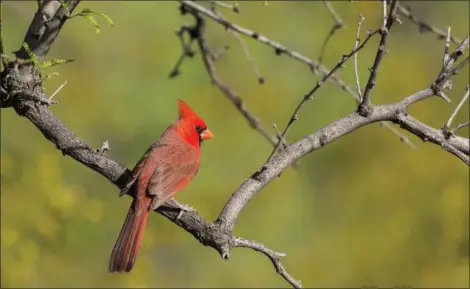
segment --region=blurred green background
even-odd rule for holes
[[[420,149],[412,150],[390,131],[373,123],[301,159],[298,170],[290,168],[262,192],[243,210],[234,234],[264,243],[273,249],[287,253],[284,263],[288,271],[308,287],[411,285],[415,287],[469,287],[469,167],[439,147],[407,134]],[[74,58],[75,62],[46,70],[60,73],[44,83],[49,95],[67,79],[67,84],[55,98],[60,102],[50,108],[78,137],[98,148],[104,140],[110,140],[110,157],[131,169],[148,147],[177,116],[176,97],[182,97],[204,118],[216,137],[203,146],[200,174],[176,199],[194,207],[207,219],[214,220],[229,197],[243,181],[262,165],[271,151],[271,145],[252,129],[225,96],[210,81],[199,54],[184,62],[181,76],[170,80],[168,76],[180,54],[180,44],[174,32],[183,24],[193,24],[193,17],[180,15],[177,2],[82,2],[77,9],[90,8],[108,14],[115,22],[113,29],[97,16],[101,29],[100,35],[83,17],[68,21],[50,52],[48,58]],[[230,261],[223,262],[215,250],[201,245],[190,235],[159,215],[151,214],[136,267],[130,274],[116,275],[107,273],[107,262],[130,203],[130,197],[118,198],[118,189],[101,176],[59,152],[33,125],[10,109],[1,109],[1,287],[287,287],[266,257],[246,249],[234,249]],[[299,101],[317,80],[306,66],[283,56],[277,57],[273,50],[249,38],[245,39],[256,64],[267,82],[259,85],[237,41],[220,26],[208,20],[207,32],[212,49],[228,44],[232,48],[216,63],[220,77],[234,88],[273,134],[272,122],[283,128]],[[372,97],[374,104],[397,101],[430,85],[441,66],[444,42],[429,33],[420,34],[415,26],[402,16],[403,24],[394,26]],[[316,58],[333,21],[321,2],[254,2],[239,2],[242,13],[238,15],[222,8],[224,15],[236,23],[258,31],[312,58]],[[326,84],[304,109],[287,138],[292,142],[356,109],[352,97],[333,84]],[[359,12],[366,16],[362,32],[380,27],[382,7],[379,2],[332,2],[333,6],[348,26],[337,32],[327,49],[324,61],[330,68],[353,47]],[[440,27],[452,26],[452,34],[462,39],[468,34],[469,2],[427,2],[405,3],[413,8],[416,16]],[[433,127],[442,127],[463,94],[469,75],[467,66],[454,80],[453,90],[448,92],[453,101],[450,105],[436,97],[412,106],[411,114]],[[36,1],[3,2],[4,50],[11,51],[19,48],[36,8]],[[375,38],[359,55],[361,83],[366,83],[379,38]],[[338,74],[348,83],[354,84],[353,63],[349,62]],[[468,101],[453,123],[468,121]],[[468,129],[462,129],[459,134],[469,137]]]

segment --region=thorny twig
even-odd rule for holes
[[[437,28],[423,21],[418,19],[412,14],[411,9],[400,4],[398,4],[397,9],[398,7],[397,12],[407,18],[413,23],[419,27],[419,31],[422,32],[431,32],[437,35],[438,39],[446,39],[447,35],[445,31],[439,28]],[[458,44],[461,42],[459,39],[452,36],[451,38],[450,36],[450,41],[454,43],[454,44]]]
[[[197,21],[196,25],[184,30],[196,37],[192,40],[197,40],[197,42],[201,51],[204,63],[213,83],[219,88],[236,107],[246,119],[251,127],[259,132],[269,141],[274,145],[277,143],[276,138],[270,135],[270,134],[263,126],[257,117],[252,114],[246,107],[243,101],[232,88],[221,81],[216,74],[213,54],[208,45],[205,39],[204,31],[205,27],[204,19],[197,17]],[[189,45],[190,44],[185,44],[182,46]]]
[[[317,60],[320,64],[323,60],[323,58],[327,45],[337,30],[344,28],[345,26],[342,20],[336,12],[331,5],[330,1],[323,1],[323,2],[325,6],[332,16],[335,22],[332,26],[324,41],[320,50],[319,56],[318,56]]]
[[[451,82],[450,78],[454,75],[458,73],[469,61],[469,57],[468,57],[453,68],[452,68],[454,64],[469,46],[470,44],[469,36],[467,36],[458,46],[455,51],[448,56],[449,57],[443,56],[448,60],[443,63],[442,67],[438,76],[431,86],[434,91],[435,95],[444,98],[448,103],[450,100],[443,92],[444,89],[451,87]],[[446,54],[448,51],[445,51]]]
[[[300,111],[307,101],[312,99],[313,94],[323,85],[325,81],[335,73],[335,71],[342,67],[346,61],[360,50],[365,47],[368,41],[376,34],[380,32],[380,30],[375,30],[367,36],[360,46],[354,49],[348,54],[343,55],[341,60],[337,64],[334,68],[319,81],[316,84],[302,99],[289,120],[284,130],[281,135],[281,138],[284,139],[288,131],[295,121],[299,119],[298,115]],[[277,151],[280,147],[281,141],[277,141],[279,142],[268,158],[267,163],[271,160]]]
[[[387,19],[383,19],[385,24],[380,31],[381,35],[381,38],[374,62],[373,66],[372,66],[369,78],[365,88],[363,97],[360,105],[359,110],[362,115],[367,116],[368,112],[368,106],[370,106],[370,97],[372,88],[374,87],[377,75],[381,62],[386,51],[386,45],[389,33],[392,26],[394,22],[396,17],[395,13],[398,2],[397,0],[393,0],[391,4],[389,13],[387,18],[386,12],[384,15]],[[385,0],[382,2],[386,3]]]
[[[222,25],[228,29],[232,30],[256,40],[263,44],[267,45],[275,50],[276,55],[286,55],[297,61],[307,65],[314,74],[321,77],[328,74],[330,71],[327,67],[318,62],[307,57],[298,52],[291,49],[278,42],[272,40],[261,34],[246,28],[234,24],[219,16],[203,6],[196,3],[197,2],[186,0],[181,0],[181,3],[185,9],[193,10],[204,15]],[[355,90],[337,76],[333,74],[328,80],[336,84],[343,90],[349,93],[354,98],[358,101],[358,96]],[[392,128],[390,124],[381,122],[382,125],[388,129]],[[408,139],[405,143],[412,143]],[[402,135],[400,136],[406,139],[406,136]]]

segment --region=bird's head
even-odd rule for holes
[[[179,111],[179,117],[178,124],[179,130],[182,134],[181,136],[189,143],[194,146],[200,146],[203,140],[210,139],[214,137],[213,133],[208,129],[206,123],[184,102],[180,99],[177,100]]]

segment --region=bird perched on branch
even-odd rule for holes
[[[110,272],[130,272],[134,266],[136,258],[140,248],[150,209],[155,210],[171,198],[179,191],[188,185],[196,175],[200,166],[200,147],[203,140],[213,138],[213,134],[207,127],[205,123],[186,103],[178,99],[179,113],[179,119],[172,124],[164,131],[159,140],[153,143],[133,169],[129,181],[120,194],[130,192],[134,199],[130,207],[122,228],[111,254],[108,268]],[[180,206],[181,212],[190,210],[186,207]]]

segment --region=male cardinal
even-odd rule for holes
[[[178,99],[179,111],[179,119],[171,125],[164,131],[159,140],[153,143],[133,169],[129,181],[120,194],[124,194],[131,190],[134,199],[131,205],[124,223],[111,254],[108,268],[110,272],[129,272],[134,266],[135,260],[140,248],[150,208],[154,210],[166,202],[179,191],[188,185],[191,180],[196,176],[200,165],[200,147],[203,140],[212,138],[213,134],[207,127],[204,121],[195,114],[187,104]],[[188,209],[181,206],[181,212]]]

